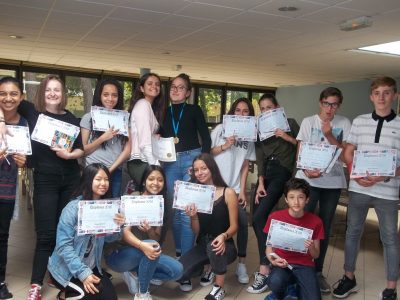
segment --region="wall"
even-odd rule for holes
[[[369,98],[369,89],[371,81],[364,81],[349,82],[323,85],[315,85],[295,87],[285,87],[277,89],[276,96],[281,106],[285,108],[285,111],[289,117],[295,118],[298,121],[299,125],[304,117],[317,113],[319,109],[318,102],[320,93],[325,87],[332,86],[339,88],[342,92],[344,97],[343,102],[338,113],[347,117],[351,120],[358,115],[366,113],[372,112],[373,106]],[[395,101],[392,108],[397,109],[397,101]],[[396,78],[399,90],[400,78]]]

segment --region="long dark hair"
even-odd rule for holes
[[[5,77],[1,77],[0,81],[0,85],[7,83],[11,83],[18,87],[20,93],[23,94],[23,90],[22,85],[15,77],[7,76],[3,76]]]
[[[162,89],[160,77],[155,73],[146,73],[140,78],[135,90],[129,106],[128,112],[131,113],[134,107],[139,100],[144,98],[143,92],[141,91],[141,87],[144,87],[145,83],[149,77],[155,77],[159,79],[160,85],[160,92],[158,96],[153,100],[152,105],[152,109],[155,116],[159,124],[162,125],[165,117],[166,111],[166,105],[165,100]]]
[[[166,178],[165,173],[162,167],[157,165],[148,165],[145,169],[141,179],[141,182],[139,188],[139,189],[142,194],[145,190],[146,181],[147,179],[153,171],[157,171],[160,172],[164,180],[164,184],[163,188],[159,193],[158,195],[162,195],[164,198],[165,200],[167,191]]]
[[[244,102],[248,107],[249,111],[249,116],[255,116],[254,108],[251,102],[247,98],[243,97],[242,98],[238,98],[238,99],[234,101],[229,110],[227,114],[230,115],[234,115],[237,106],[240,102]]]
[[[96,86],[94,92],[92,106],[104,107],[104,106],[101,100],[101,95],[103,91],[105,85],[113,85],[116,87],[118,94],[118,98],[117,103],[113,109],[124,110],[124,91],[122,86],[119,81],[112,77],[108,77],[99,81]],[[91,127],[90,136],[90,140],[94,140],[100,137],[104,132],[98,131],[93,130],[92,118],[90,121],[90,129]],[[124,146],[125,142],[127,141],[127,137],[118,134],[117,138],[120,143]],[[101,148],[105,149],[107,145],[108,145],[110,141],[106,141],[101,144]]]
[[[203,153],[194,158],[192,165],[192,167],[191,182],[198,183],[199,183],[196,178],[195,176],[194,167],[194,163],[198,160],[202,160],[206,165],[208,169],[209,169],[212,176],[213,185],[217,186],[218,187],[227,187],[227,185],[223,179],[217,164],[214,159],[212,155],[208,153]]]
[[[94,178],[100,169],[104,171],[108,177],[110,181],[110,185],[108,191],[100,199],[111,198],[111,176],[109,171],[107,167],[100,163],[92,163],[85,167],[82,174],[79,186],[74,193],[74,197],[82,196],[83,200],[93,200],[93,191],[92,187]]]

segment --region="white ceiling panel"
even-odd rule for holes
[[[115,19],[138,22],[151,23],[158,23],[160,19],[165,17],[169,14],[165,13],[148,11],[137,9],[121,7],[117,7],[109,16],[110,18]]]
[[[377,13],[382,13],[389,12],[393,10],[397,10],[400,9],[400,1],[396,0],[378,0],[380,1],[374,0],[351,0],[353,1],[348,1],[337,5],[340,7],[346,8],[363,11],[366,11],[368,14],[373,15]]]
[[[341,8],[337,7],[331,7],[320,10],[317,12],[305,16],[302,18],[309,20],[315,21],[319,21],[334,24],[338,24],[346,20],[359,17],[365,15],[365,11],[361,11]]]
[[[214,20],[215,21],[221,21],[228,18],[238,14],[242,10],[212,5],[197,3],[192,4],[187,6],[179,11],[179,15],[198,18]]]
[[[63,12],[81,14],[85,15],[100,16],[105,16],[114,6],[103,4],[98,4],[79,1],[73,0],[57,0],[53,8],[54,11],[59,11]]]
[[[284,17],[275,15],[253,12],[245,12],[241,14],[231,18],[227,21],[240,24],[251,26],[257,26],[263,28],[268,28],[277,24],[277,23],[286,21],[291,18],[289,17]]]
[[[210,21],[202,19],[177,15],[169,15],[160,22],[160,24],[164,24],[169,26],[173,26],[186,28],[190,28],[194,30],[210,25]]]
[[[253,8],[263,3],[271,1],[272,0],[245,0],[247,1],[239,0],[197,0],[199,1],[194,1],[192,2],[200,3],[216,5],[224,7],[234,8],[246,10]]]
[[[312,13],[318,11],[326,6],[308,2],[304,2],[296,0],[276,0],[274,1],[268,2],[264,4],[259,6],[254,10],[258,12],[262,12],[270,14],[278,15],[295,18],[303,15]],[[295,7],[299,9],[296,11],[288,11],[290,12],[278,11],[282,7]]]

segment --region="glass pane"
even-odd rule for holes
[[[264,93],[265,92],[253,92],[252,95],[252,103],[255,111],[255,115],[259,115],[260,113],[259,104],[258,106],[258,101]]]
[[[97,80],[94,78],[79,77],[71,76],[66,76],[66,82],[68,101],[66,109],[70,111],[77,117],[83,117],[84,113],[89,111],[92,104],[94,88],[95,88]]]
[[[123,88],[124,92],[124,108],[126,111],[129,107],[132,96],[134,91],[133,88],[133,83],[130,81],[121,81],[121,80],[119,81]]]
[[[199,97],[198,101],[199,105],[202,109],[207,123],[219,123],[221,119],[221,107],[222,91],[221,89],[205,88],[199,88]]]
[[[49,74],[45,73],[27,72],[23,72],[23,86],[25,94],[25,99],[29,101],[33,102],[39,85],[42,80]]]
[[[1,69],[0,70],[0,78],[3,77],[7,76],[16,77],[16,73],[15,70]]]
[[[231,90],[227,90],[226,103],[225,115],[228,112],[233,102],[240,98],[247,98],[249,97],[248,92],[244,91]]]

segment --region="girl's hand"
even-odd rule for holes
[[[113,217],[114,222],[120,226],[122,226],[125,222],[125,215],[121,213],[117,213],[116,215],[115,213],[114,219]]]
[[[143,221],[142,221],[138,227],[138,229],[142,231],[143,232],[147,233],[151,228],[151,227],[148,222],[149,221],[145,220]]]
[[[212,242],[211,245],[213,246],[213,250],[217,255],[221,255],[225,253],[225,237],[223,234],[219,234]]]
[[[189,204],[191,205],[187,205],[185,209],[186,214],[190,217],[194,217],[197,213],[197,208],[195,204]]]
[[[95,294],[99,292],[100,291],[96,288],[95,284],[97,284],[100,282],[100,278],[99,278],[93,274],[91,274],[83,281],[83,285],[86,292],[86,293]]]
[[[107,141],[111,139],[115,136],[118,135],[119,131],[118,129],[116,130],[114,130],[114,126],[111,126],[110,128],[101,135],[101,138],[105,141]]]
[[[289,142],[290,140],[290,136],[285,132],[281,129],[276,129],[275,132],[275,136],[283,139],[284,140]]]
[[[246,207],[247,205],[247,197],[245,192],[240,192],[239,195],[238,200],[238,204],[243,207]]]
[[[255,204],[259,204],[260,199],[258,199],[264,197],[268,194],[267,193],[264,187],[264,184],[259,184],[257,189],[256,192],[255,200]]]
[[[233,145],[234,145],[235,141],[235,136],[230,136],[232,137],[227,137],[226,140],[225,144],[222,146],[224,151],[228,149]]]
[[[303,170],[304,174],[309,178],[317,178],[322,176],[322,174],[320,170],[318,169],[314,169],[316,170]]]
[[[314,241],[312,240],[305,240],[304,245],[308,252],[309,248],[310,248],[314,246]]]
[[[0,161],[2,161],[6,158],[7,154],[6,151],[7,149],[5,148],[1,150],[0,151]]]
[[[7,140],[6,136],[7,134],[11,136],[12,136],[11,132],[9,131],[8,130],[6,125],[5,122],[0,122],[0,146],[7,146]]]
[[[21,154],[16,153],[12,155],[13,158],[16,164],[19,168],[21,168],[25,165],[26,161],[26,156]]]
[[[154,260],[158,257],[159,257],[162,252],[160,245],[156,242],[155,243],[141,242],[140,245],[140,249],[150,260]]]
[[[72,149],[67,149],[59,147],[51,147],[50,149],[55,152],[56,152],[56,155],[61,158],[66,160],[70,159]]]

